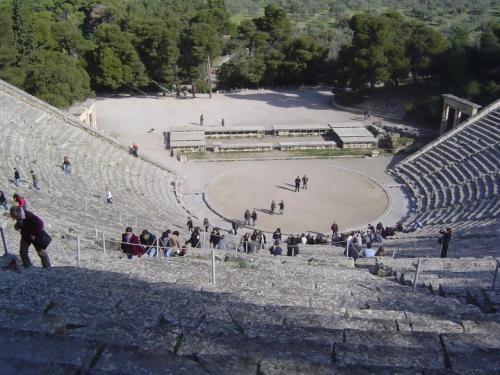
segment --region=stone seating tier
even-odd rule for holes
[[[193,251],[192,258],[120,260],[88,263],[87,268],[75,268],[68,265],[55,268],[49,272],[35,268],[21,273],[7,272],[0,287],[0,330],[5,333],[3,343],[13,349],[0,356],[2,363],[18,371],[38,367],[38,371],[45,368],[107,373],[119,370],[123,373],[153,372],[178,366],[176,372],[204,372],[232,373],[236,371],[300,372],[335,373],[348,371],[360,373],[378,371],[398,372],[445,371],[451,366],[454,371],[468,371],[482,361],[484,374],[498,366],[500,343],[494,332],[500,328],[499,324],[473,306],[464,306],[454,299],[422,293],[413,293],[406,287],[371,275],[363,270],[352,268],[339,268],[326,265],[311,266],[304,260],[301,266],[285,258],[258,259],[245,265],[235,257],[224,261],[223,253],[217,252],[217,287],[208,284],[210,259],[205,248]],[[327,247],[317,247],[318,251],[327,251]],[[57,246],[52,251],[64,251]],[[93,295],[92,301],[84,296]]]
[[[10,115],[2,118],[4,136],[1,144],[9,157],[0,166],[5,176],[13,175],[13,167],[19,167],[26,182],[20,189],[2,182],[0,186],[9,195],[16,191],[27,197],[33,210],[43,215],[47,222],[64,217],[69,227],[75,228],[79,226],[89,229],[96,225],[100,227],[112,226],[139,223],[145,227],[160,230],[173,223],[184,224],[186,213],[173,196],[171,183],[173,175],[138,158],[133,158],[121,149],[112,145],[81,128],[66,123],[57,117],[25,102],[2,93],[1,98],[8,106],[2,107],[2,112]],[[64,175],[60,168],[62,157],[68,155],[73,165],[73,174],[69,176]],[[34,169],[42,183],[42,193],[36,193],[31,187],[30,169]],[[116,205],[104,205],[107,186],[112,192]],[[126,209],[118,204],[122,202],[127,202]],[[164,221],[160,228],[159,221]]]

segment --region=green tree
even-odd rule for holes
[[[33,53],[36,47],[33,31],[30,9],[30,1],[17,0],[13,0],[13,22],[14,42],[17,52],[17,60],[18,64],[30,61]]]
[[[49,103],[59,107],[67,107],[75,100],[82,100],[91,94],[89,76],[76,59],[70,57],[60,52],[40,50],[34,56],[34,64],[29,66],[24,87],[28,92]]]
[[[177,68],[177,61],[179,57],[180,51],[178,46],[180,38],[179,29],[176,23],[170,25],[159,19],[153,19],[151,20],[145,20],[139,23],[134,29],[135,38],[134,39],[134,44],[150,78],[161,84],[172,86],[176,78]]]
[[[213,58],[220,55],[222,48],[220,40],[217,31],[213,26],[203,23],[196,23],[191,25],[187,32],[182,34],[181,41],[181,55],[180,64],[182,68],[182,72],[183,78],[187,80],[191,83],[193,96],[195,96],[196,89],[195,86],[195,81],[201,77],[205,69],[205,63],[208,57]]]
[[[434,71],[435,72],[439,56],[443,54],[449,46],[449,44],[445,37],[439,32],[432,28],[423,24],[415,24],[408,41],[407,50],[407,54],[410,59],[411,68],[410,69],[415,82],[417,82],[417,77],[421,76],[428,79]]]
[[[103,24],[98,27],[96,34],[96,48],[93,54],[91,63],[94,70],[93,78],[99,88],[115,90],[131,86],[135,87],[147,85],[148,81],[144,66],[139,57],[131,41],[131,34],[121,31],[117,25],[109,24]]]
[[[1,6],[0,9],[0,71],[7,67],[14,65],[16,62],[17,51],[15,47],[15,39],[13,30],[13,26],[11,9],[6,6]]]

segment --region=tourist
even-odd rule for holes
[[[251,243],[250,235],[251,237],[251,235],[248,231],[242,238],[240,243],[242,247],[243,252],[248,253],[252,250]]]
[[[267,242],[267,239],[264,232],[260,231],[259,230],[257,239],[260,246],[260,249],[265,249],[265,246]]]
[[[371,244],[372,243],[368,243],[366,248],[361,251],[360,256],[360,257],[364,257],[369,258],[374,257],[376,253],[374,249],[372,249]]]
[[[283,200],[281,200],[279,204],[279,214],[282,215],[283,215],[284,211],[285,205]]]
[[[273,215],[275,211],[276,207],[276,204],[274,200],[272,200],[270,207],[270,211],[271,215]]]
[[[3,191],[0,191],[0,205],[4,207],[5,210],[9,209],[8,208],[8,204],[7,199]]]
[[[127,227],[125,233],[122,234],[121,250],[126,254],[128,259],[132,259],[134,258],[141,257],[143,253],[143,249],[140,243],[139,239],[133,232],[131,227]]]
[[[138,157],[138,152],[139,146],[135,143],[133,143],[132,147],[131,152],[134,157]]]
[[[359,258],[359,253],[357,248],[355,244],[355,239],[354,234],[352,231],[347,238],[346,245],[346,249],[343,254],[347,257],[351,257],[355,260]]]
[[[302,178],[302,187],[303,189],[307,189],[308,179],[308,178],[304,173],[304,176]]]
[[[188,216],[187,223],[188,231],[191,233],[193,229],[193,222],[191,218],[189,217]]]
[[[282,238],[281,229],[279,228],[277,228],[274,232],[272,236],[272,238],[274,242],[278,241],[281,242]]]
[[[232,226],[232,232],[235,236],[237,234],[238,224],[236,221],[237,220],[232,220],[231,224]]]
[[[221,126],[224,127],[225,125],[225,121],[223,117],[221,121]]]
[[[448,227],[444,230],[440,231],[441,236],[439,239],[439,243],[441,246],[441,255],[440,253],[441,258],[446,258],[450,240],[451,240],[452,231],[450,227]]]
[[[207,231],[208,233],[209,227],[209,222],[208,218],[205,217],[203,221],[203,225],[206,233]]]
[[[200,229],[199,227],[195,227],[191,234],[191,236],[189,240],[185,243],[191,245],[191,247],[197,248],[201,248]]]
[[[307,237],[307,244],[309,245],[313,245],[315,244],[315,240],[313,235],[310,233],[308,233],[306,237]]]
[[[385,254],[384,247],[382,246],[380,246],[377,251],[375,255],[377,257],[381,256],[385,256]]]
[[[200,116],[200,126],[203,126],[204,124],[204,117],[202,113]]]
[[[156,236],[148,231],[149,230],[144,229],[139,239],[140,243],[144,248],[144,253],[148,255],[148,257],[153,257],[157,255],[157,240]]]
[[[217,248],[218,245],[221,237],[220,238],[220,233],[218,229],[219,228],[214,227],[210,235],[209,241],[210,245],[214,248]]]
[[[23,210],[27,210],[28,208],[28,204],[27,200],[23,197],[16,193],[13,196],[13,200],[19,205],[17,206],[23,209]]]
[[[66,174],[70,175],[72,171],[72,167],[68,157],[64,155],[63,160],[62,168],[65,173]]]
[[[30,171],[33,183],[33,188],[37,191],[41,191],[41,188],[38,177],[35,174],[33,170]]]
[[[14,168],[14,182],[17,187],[19,187],[21,184],[20,172],[19,171],[17,168]]]
[[[247,209],[244,214],[244,225],[250,225],[250,221],[251,215],[250,211]]]
[[[257,214],[255,208],[252,212],[251,216],[253,224],[253,226],[255,226],[257,218]]]
[[[297,176],[295,180],[295,192],[300,192],[300,188],[301,180],[299,176]]]
[[[171,250],[169,244],[169,242],[171,234],[171,230],[167,230],[163,232],[159,240],[160,242],[160,246],[163,251],[164,258],[165,257],[171,257]]]
[[[332,241],[337,239],[337,237],[339,229],[337,223],[334,221],[331,226],[332,234]]]
[[[269,250],[271,255],[276,256],[281,256],[282,254],[282,249],[280,246],[280,245],[279,241],[275,241],[273,245],[271,246]]]
[[[182,249],[181,244],[179,238],[179,233],[178,231],[174,231],[171,235],[169,239],[170,256],[182,255]]]
[[[295,256],[299,254],[299,249],[298,245],[300,242],[300,238],[293,235],[291,235],[287,240],[287,256]]]
[[[29,211],[24,210],[17,206],[12,206],[10,209],[10,215],[12,219],[16,221],[14,226],[15,230],[20,230],[21,235],[20,244],[20,256],[24,267],[31,267],[32,265],[29,255],[29,248],[32,244],[39,255],[43,268],[51,268],[49,256],[46,250],[52,239],[44,230],[44,223],[39,217]]]
[[[301,242],[304,247],[307,243],[307,238],[305,234],[303,233],[302,232],[300,239]]]
[[[219,234],[220,238],[220,239],[217,246],[218,249],[221,250],[225,251],[226,249],[226,245],[225,236]]]
[[[107,191],[107,203],[109,204],[113,204],[113,203],[112,199],[113,200],[111,191],[108,188]]]

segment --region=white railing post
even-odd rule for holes
[[[418,279],[419,274],[421,266],[421,260],[422,259],[418,258],[417,267],[414,278],[413,283],[413,292],[415,292],[417,287]]]
[[[102,242],[103,252],[105,256],[107,255],[106,252],[106,246],[105,237],[105,233],[103,230],[102,235]]]
[[[77,260],[76,258],[77,262],[77,267],[80,267],[80,236],[77,236]]]
[[[495,272],[494,270],[494,275],[492,283],[491,289],[494,290],[498,273],[498,270],[500,266],[500,263],[497,259],[496,263]]]
[[[119,216],[119,223],[121,226],[122,222],[122,215],[120,211]]]
[[[216,284],[215,271],[215,250],[216,249],[212,248],[212,265],[211,263],[212,269],[212,284],[214,285]]]
[[[156,258],[160,257],[159,256],[160,249],[159,242],[159,238],[157,238],[156,243]]]
[[[3,226],[0,226],[0,232],[2,240],[4,251],[4,255],[6,255],[8,254],[8,250],[7,243],[5,237],[4,229]]]

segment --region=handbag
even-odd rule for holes
[[[51,236],[46,232],[42,230],[35,238],[33,242],[34,247],[37,251],[44,250],[48,247],[52,240]]]

